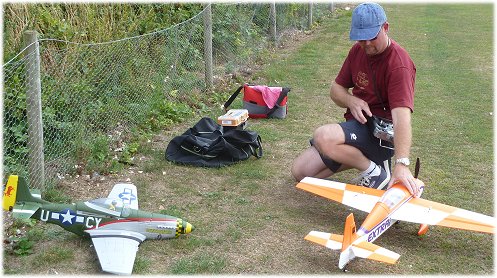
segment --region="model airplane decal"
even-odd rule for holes
[[[12,211],[14,217],[21,218],[31,218],[58,225],[69,231],[82,236],[91,236],[94,245],[103,271],[118,274],[131,275],[137,250],[140,243],[147,239],[164,239],[177,237],[181,234],[188,234],[195,228],[189,223],[181,219],[172,216],[142,211],[138,209],[137,188],[132,184],[116,184],[107,198],[68,204],[57,204],[42,200],[40,194],[33,194],[22,177],[11,175],[4,190],[3,209]]]
[[[339,235],[315,231],[310,232],[305,239],[334,250],[341,250],[339,262],[339,268],[344,269],[348,262],[357,257],[370,259],[393,264],[397,261],[400,255],[372,243],[398,220],[422,224],[418,235],[427,232],[427,225],[435,225],[487,233],[495,233],[496,218],[462,209],[426,200],[421,198],[414,198],[404,186],[398,183],[386,191],[321,179],[306,177],[299,182],[295,187],[369,213],[357,232],[352,212],[347,218],[343,235]],[[424,186],[422,181],[415,179]]]

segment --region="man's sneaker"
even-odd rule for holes
[[[390,173],[387,171],[382,167],[377,165],[378,166],[375,166],[380,168],[380,173],[377,175],[368,175],[361,177],[357,183],[357,185],[362,186],[378,189],[384,189],[388,183],[390,179]]]

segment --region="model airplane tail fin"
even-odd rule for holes
[[[347,217],[345,222],[343,238],[341,252],[339,262],[339,268],[342,269],[346,266],[348,262],[349,262],[356,257],[351,247],[353,243],[358,237],[356,233],[356,227],[354,217],[351,212]]]
[[[10,175],[4,190],[3,201],[3,209],[9,211],[11,211],[16,201],[18,182],[18,176],[14,175]]]
[[[352,213],[350,213],[347,217],[345,222],[343,239],[342,246],[342,252],[346,250],[357,238],[356,231],[356,227],[354,217]]]
[[[40,206],[39,202],[40,203],[45,203],[48,201],[42,201],[39,195],[33,196],[30,191],[24,178],[16,175],[10,175],[6,186],[4,191],[3,208],[6,210],[13,211],[14,217],[24,218],[28,218],[35,213]],[[20,202],[24,202],[21,204],[15,204]]]

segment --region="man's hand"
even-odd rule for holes
[[[420,197],[422,192],[422,187],[424,187],[423,183],[416,182],[417,180],[413,176],[409,168],[402,164],[396,164],[394,167],[391,178],[389,182],[388,187],[389,188],[395,183],[399,182],[405,186],[414,197]]]
[[[363,100],[349,94],[347,102],[347,105],[355,119],[361,123],[361,124],[365,124],[367,122],[367,118],[365,117],[364,113],[371,118],[372,114],[367,103],[368,102],[363,101]]]
[[[348,108],[355,119],[364,125],[367,121],[367,120],[363,113],[370,117],[372,116],[368,103],[359,98],[356,97],[349,93],[348,89],[334,82],[333,83],[330,92],[330,96],[334,103],[343,108]]]

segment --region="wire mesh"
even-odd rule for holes
[[[103,168],[107,170],[120,163],[119,156],[132,134],[146,123],[147,126],[169,121],[180,113],[187,114],[192,112],[185,106],[170,106],[171,102],[188,104],[188,98],[193,94],[205,93],[204,26],[204,10],[188,20],[163,30],[139,36],[104,43],[83,44],[54,39],[41,39],[37,41],[39,45],[42,121],[42,142],[44,161],[37,167],[43,167],[44,179],[47,184],[66,174],[79,174]],[[271,48],[269,4],[218,4],[212,5],[212,54],[214,62],[214,74],[221,75],[238,70],[252,63]],[[30,145],[28,137],[41,135],[28,132],[28,114],[27,95],[31,75],[27,74],[27,64],[35,53],[29,53],[25,49],[3,66],[4,89],[3,154],[4,176],[15,174],[26,177],[27,181],[39,178],[31,176],[38,171],[29,168],[29,162],[34,146]],[[276,4],[277,43],[289,32],[306,29],[308,4]],[[315,21],[329,14],[329,5],[319,4],[313,8]]]

